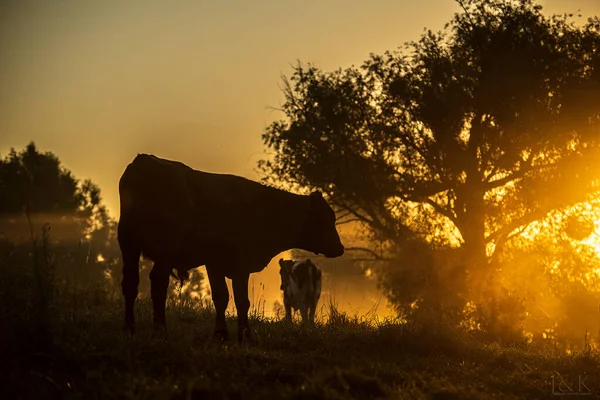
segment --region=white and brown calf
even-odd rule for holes
[[[300,310],[301,315],[304,323],[308,322],[314,325],[315,310],[321,294],[322,278],[322,271],[309,259],[301,261],[279,259],[280,266],[281,284],[280,288],[284,293],[284,305],[286,313],[286,319],[291,320],[292,310]]]

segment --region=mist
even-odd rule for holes
[[[596,0],[443,0],[353,2],[197,1],[33,1],[0,4],[0,309],[1,397],[6,398],[295,398],[538,398],[600,394],[600,167],[600,2]],[[226,318],[215,304],[204,265],[188,271],[157,268],[147,255],[126,261],[117,237],[120,216],[119,179],[139,153],[180,162],[195,170],[246,177],[265,186],[302,194],[317,193],[331,213],[307,214],[313,228],[330,234],[310,236],[302,225],[301,234],[340,255],[336,229],[346,250],[342,257],[328,258],[295,248],[279,253],[248,281],[249,314],[244,300],[236,308],[230,279]],[[163,178],[140,180],[166,196],[129,230],[168,225],[153,232],[157,248],[169,234],[194,237],[183,218],[198,216],[193,206],[206,200],[189,169],[165,168]],[[312,260],[323,272],[316,324],[284,319],[279,259]],[[171,195],[196,199],[181,214],[166,206]],[[211,208],[235,202],[233,192],[216,190]],[[168,255],[185,260],[198,249],[189,243]],[[302,224],[305,209],[290,203],[289,218]],[[281,233],[262,230],[253,222],[239,231],[261,231],[268,240]],[[136,206],[151,204],[144,189]],[[168,185],[188,173],[183,184]],[[246,267],[241,253],[236,268]]]

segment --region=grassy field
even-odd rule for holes
[[[15,302],[13,308],[2,307],[2,360],[0,375],[5,382],[1,385],[2,399],[79,398],[83,399],[128,398],[157,399],[331,399],[354,398],[443,399],[517,399],[560,398],[555,395],[571,390],[569,398],[576,394],[594,398],[600,387],[600,357],[592,350],[568,355],[554,348],[520,343],[502,344],[466,333],[451,332],[436,325],[406,324],[348,317],[329,307],[319,324],[310,329],[253,316],[256,344],[239,346],[233,341],[223,345],[212,341],[213,315],[210,309],[170,303],[168,310],[169,331],[165,337],[152,336],[151,305],[146,299],[137,302],[138,329],[134,337],[121,333],[122,301],[117,293],[107,294],[98,288],[76,294],[59,296],[42,312],[34,307],[26,309]],[[235,337],[235,319],[230,319],[231,334]]]

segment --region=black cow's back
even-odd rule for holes
[[[155,261],[162,260],[186,264],[189,269],[212,261],[230,265],[237,264],[247,258],[263,268],[278,251],[275,250],[280,233],[268,228],[282,224],[282,220],[291,214],[306,213],[308,198],[266,186],[239,176],[203,172],[191,168],[182,163],[159,158],[152,155],[139,154],[126,169],[119,184],[121,203],[121,221],[134,227],[128,230],[140,243],[144,254]]]

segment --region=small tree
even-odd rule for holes
[[[39,228],[48,223],[47,241],[50,237],[55,242],[52,247],[55,259],[62,272],[62,277],[78,284],[85,282],[96,282],[102,278],[107,267],[115,272],[119,254],[115,239],[115,222],[109,217],[108,212],[102,201],[99,188],[90,180],[78,181],[71,172],[62,166],[58,157],[50,152],[41,153],[32,141],[24,149],[18,152],[13,148],[5,158],[0,158],[0,229],[7,240],[26,246],[32,234],[37,235]]]
[[[23,150],[17,153],[13,148],[5,159],[0,160],[0,213],[24,213],[28,207],[34,213],[48,213],[52,212],[61,213],[76,212],[83,203],[83,197],[78,187],[78,182],[71,173],[62,167],[58,158],[50,152],[40,153],[32,141]]]

